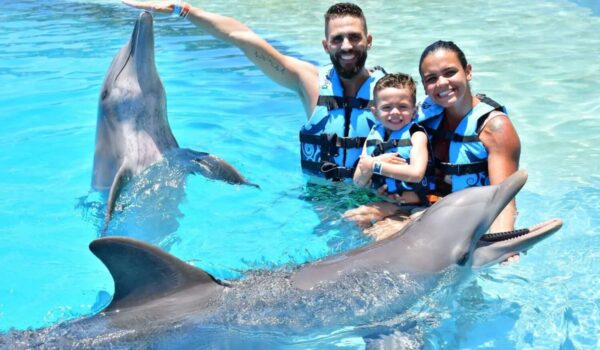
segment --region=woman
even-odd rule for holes
[[[428,97],[422,105],[422,111],[418,120],[428,131],[433,150],[434,180],[436,185],[433,193],[441,196],[468,187],[498,184],[518,169],[520,154],[520,140],[503,107],[483,95],[473,95],[469,82],[472,77],[472,68],[461,49],[451,41],[438,41],[425,48],[420,60],[420,73],[424,89]],[[349,211],[344,215],[349,219],[363,225],[380,220],[396,213],[398,207],[389,203],[377,203]],[[490,230],[496,232],[514,230],[516,207],[514,199],[502,212],[493,224]]]

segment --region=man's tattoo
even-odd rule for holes
[[[255,50],[255,57],[263,61],[268,62],[273,69],[278,72],[282,74],[285,74],[286,72],[285,68],[280,65],[272,59],[272,58],[257,50],[256,52]]]

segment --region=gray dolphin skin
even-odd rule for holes
[[[523,186],[527,178],[526,172],[518,171],[499,185],[470,188],[448,195],[428,209],[422,216],[391,237],[348,252],[299,267],[295,271],[267,274],[257,279],[224,282],[148,243],[125,237],[108,237],[97,239],[90,244],[91,251],[104,263],[114,280],[115,290],[112,301],[100,314],[73,321],[22,336],[28,339],[58,339],[53,334],[60,333],[60,345],[78,347],[132,344],[161,347],[169,333],[181,332],[169,339],[177,344],[183,339],[192,339],[203,331],[202,325],[223,323],[227,326],[236,325],[276,324],[278,330],[286,324],[294,333],[312,325],[316,327],[367,324],[373,320],[392,319],[437,285],[447,270],[467,271],[496,263],[515,253],[526,251],[561,228],[562,223],[558,218],[527,229],[492,235],[485,235],[494,219]],[[349,311],[357,298],[368,298],[368,291],[378,293],[373,299],[378,302],[364,309],[366,301],[361,299],[357,311]],[[357,286],[378,273],[382,278],[373,284],[366,284],[363,291],[357,291]],[[390,288],[378,289],[377,285],[389,284],[394,278],[401,282]],[[280,293],[272,298],[264,296],[271,289]],[[191,345],[207,344],[204,338]],[[383,310],[384,315],[371,315],[377,310]],[[422,281],[413,286],[405,281]],[[19,338],[19,334],[12,333],[13,340]]]
[[[108,191],[106,222],[110,219],[117,197],[125,182],[132,177],[138,175],[151,165],[161,160],[168,153],[178,152],[188,157],[195,166],[194,170],[209,178],[218,179],[237,184],[246,184],[244,177],[232,166],[223,160],[209,154],[185,149],[180,149],[168,123],[166,94],[155,65],[153,23],[152,14],[143,11],[137,19],[130,41],[122,47],[113,60],[104,80],[99,100],[95,149],[92,182],[93,190]]]
[[[562,220],[554,219],[528,229],[496,234],[495,239],[484,237],[490,226],[502,210],[518,192],[527,181],[527,173],[519,170],[500,185],[469,188],[446,196],[399,232],[386,239],[353,251],[312,264],[296,272],[292,277],[293,284],[302,289],[311,289],[321,282],[334,280],[356,271],[384,269],[393,273],[412,273],[423,274],[439,272],[452,265],[459,265],[480,268],[502,261],[518,252],[525,251],[535,244],[562,227]]]

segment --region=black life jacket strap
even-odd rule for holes
[[[425,126],[428,133],[435,139],[439,139],[462,143],[477,142],[481,141],[478,134],[481,132],[481,128],[491,112],[496,111],[504,112],[504,107],[497,102],[483,94],[476,94],[477,98],[482,102],[487,104],[493,107],[493,110],[483,115],[478,118],[476,132],[477,130],[477,135],[466,136],[457,134],[451,131],[447,131],[441,130],[441,123],[440,125],[440,129],[434,129],[430,127]]]
[[[362,148],[366,140],[366,137],[337,137],[336,141],[335,143],[336,147],[347,149],[354,148]]]
[[[484,125],[490,114],[494,111],[498,111],[504,113],[504,107],[492,99],[483,94],[479,94],[475,95],[480,99],[480,101],[485,103],[493,107],[494,109],[480,117],[477,122],[477,126],[476,130],[477,134],[480,134]]]
[[[410,139],[402,139],[404,140],[395,139],[384,141],[372,139],[373,140],[367,140],[367,147],[376,146],[376,148],[371,156],[377,156],[386,153],[390,149],[398,147],[405,147],[413,145]],[[411,137],[414,133],[419,131],[423,132],[427,134],[427,130],[422,126],[420,124],[414,123],[409,130]]]
[[[345,149],[356,148],[362,148],[366,140],[366,137],[340,137],[335,134],[324,134],[314,135],[310,134],[300,133],[299,138],[301,143],[306,143],[320,145],[322,148],[325,144]]]
[[[434,163],[434,167],[439,170],[445,175],[458,175],[475,174],[483,172],[488,173],[488,164],[487,160],[470,163],[464,164],[456,164],[437,161]]]
[[[417,195],[420,201],[420,205],[428,207],[431,205],[427,197],[427,191],[426,193],[427,188],[425,187],[420,183],[408,183],[413,189],[413,190]]]
[[[302,143],[306,143],[318,145],[320,146],[321,158],[326,161],[330,161],[331,160],[338,155],[338,148],[336,147],[337,135],[335,134],[321,134],[315,135],[307,134],[300,132],[299,138]]]
[[[475,135],[467,136],[456,134],[451,131],[447,131],[439,129],[434,129],[430,127],[425,127],[428,134],[431,135],[434,140],[448,140],[453,142],[464,143],[476,142],[480,141],[479,135]],[[487,118],[487,114],[480,118],[480,120]]]
[[[396,147],[400,147],[409,146],[412,144],[410,139],[402,140],[395,139],[393,140],[384,141],[376,140],[367,140],[367,147],[375,146],[376,147],[372,155],[373,156],[377,156],[386,153],[390,149]]]
[[[493,107],[495,111],[496,110],[503,110],[504,108],[502,105],[492,99],[488,97],[484,94],[476,94],[476,96],[480,101],[485,103]]]
[[[321,95],[318,97],[317,106],[325,106],[329,111],[337,109],[367,109],[373,106],[374,104],[373,100],[369,100],[361,98],[352,97],[330,96],[325,96]]]

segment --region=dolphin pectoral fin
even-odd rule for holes
[[[211,179],[221,180],[233,184],[242,184],[260,188],[258,185],[250,183],[233,166],[226,161],[220,158],[207,153],[200,153],[196,152],[200,155],[193,158],[192,162],[197,165],[197,171],[204,176]]]
[[[106,237],[95,240],[90,243],[90,249],[106,266],[113,278],[115,286],[115,293],[110,304],[104,311],[108,311],[135,306],[169,295],[181,290],[200,285],[204,287],[223,287],[211,275],[182,261],[157,247],[141,241],[126,237]]]
[[[104,222],[103,226],[102,231],[103,236],[108,227],[108,223],[109,223],[112,217],[112,213],[114,212],[116,201],[124,185],[129,179],[132,175],[130,170],[124,165],[122,165],[116,174],[110,189],[107,204]]]
[[[521,252],[527,251],[534,245],[548,237],[560,229],[563,223],[561,219],[553,219],[546,222],[532,226],[526,229],[484,235],[478,243],[473,253],[473,268],[482,268],[500,262],[504,261],[509,257]]]

